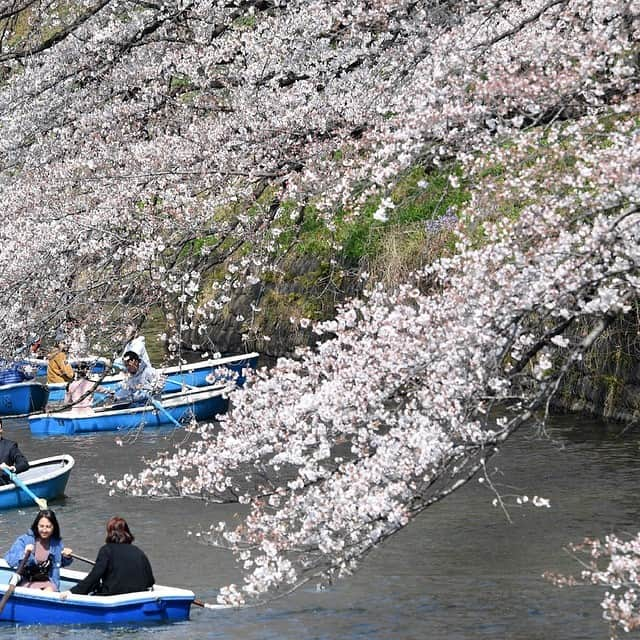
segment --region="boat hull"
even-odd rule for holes
[[[88,596],[71,594],[65,599],[61,599],[60,594],[21,587],[17,587],[0,614],[0,620],[23,624],[92,624],[144,624],[177,622],[189,619],[190,607],[195,597],[192,591],[159,585],[155,585],[153,590],[113,596]],[[62,568],[60,592],[68,590],[87,574]],[[4,560],[0,560],[0,596],[6,591],[10,579],[13,573]]]
[[[190,391],[162,396],[159,401],[164,410],[160,410],[152,404],[136,407],[126,407],[121,409],[89,410],[73,409],[69,411],[34,415],[29,417],[29,426],[33,435],[39,436],[69,435],[107,431],[115,431],[175,425],[175,422],[186,423],[194,419],[198,421],[209,419],[226,411],[228,407],[228,392],[234,387],[217,385],[198,388]]]
[[[49,393],[47,386],[35,381],[25,381],[0,386],[0,416],[12,416],[23,415],[43,410],[48,401]]]
[[[18,478],[38,497],[48,500],[52,500],[63,495],[72,469],[76,463],[71,455],[60,455],[31,461],[29,470],[18,474]],[[0,485],[0,510],[24,507],[33,507],[34,503],[33,498],[14,484]]]

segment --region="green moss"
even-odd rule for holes
[[[159,333],[162,333],[166,324],[166,317],[163,309],[158,304],[149,309],[141,330],[146,339],[146,345],[151,361],[156,364],[163,362],[166,356],[165,346],[163,342],[159,341],[157,337]]]
[[[373,219],[373,212],[368,208],[360,218],[352,222],[347,223],[339,227],[336,239],[341,246],[343,256],[352,261],[356,261],[364,256],[375,254],[379,247],[381,227],[381,223]]]
[[[314,234],[326,229],[324,222],[318,215],[315,209],[311,208],[307,208],[302,221],[301,230],[302,234]]]
[[[505,174],[505,167],[502,163],[498,163],[488,167],[479,172],[479,178],[481,179],[489,177],[503,177]]]
[[[424,238],[424,221],[440,219],[451,208],[461,208],[469,199],[469,193],[465,186],[454,188],[449,181],[450,173],[461,178],[461,168],[457,165],[450,165],[436,172],[427,173],[423,167],[417,166],[408,171],[397,184],[390,196],[396,207],[388,211],[388,220],[384,222],[373,218],[381,202],[381,196],[370,198],[358,214],[345,210],[338,211],[333,218],[333,229],[327,228],[325,222],[312,205],[305,207],[300,216],[300,222],[290,220],[292,210],[282,209],[287,205],[281,205],[280,234],[276,241],[280,254],[294,250],[297,255],[311,255],[322,259],[337,258],[338,262],[356,263],[365,258],[370,259],[381,253],[388,233],[396,234],[397,227],[407,227],[410,244],[415,243],[417,237]]]
[[[39,43],[47,42],[65,31],[69,23],[77,19],[78,12],[78,5],[73,2],[57,2],[48,15],[38,5],[28,6],[9,19],[0,20],[0,29],[4,33],[4,37],[9,48],[21,49],[30,42]]]
[[[30,24],[30,18],[31,12],[29,9],[22,11],[13,19],[0,20],[0,29],[10,35],[6,36],[5,37],[9,48],[17,47],[29,37],[31,29]]]
[[[317,319],[322,317],[322,309],[318,301],[299,293],[283,293],[273,290],[269,290],[261,300],[260,304],[262,311],[262,322],[266,325],[273,325],[278,323],[278,321],[287,321],[291,317]]]
[[[624,380],[614,375],[606,375],[601,377],[605,385],[606,391],[604,402],[604,408],[605,414],[611,414],[615,412],[615,408],[619,405],[621,396],[625,385]]]
[[[235,29],[240,30],[253,29],[257,24],[257,19],[256,15],[243,15],[238,17],[234,20],[233,25]]]
[[[602,375],[600,377],[607,389],[607,393],[610,393],[620,389],[625,384],[623,380],[619,377],[614,375]]]
[[[191,88],[193,85],[190,78],[185,74],[172,75],[169,81],[169,88],[170,92],[180,92],[187,89]]]
[[[277,239],[277,244],[281,254],[287,253],[293,248],[297,255],[323,256],[332,250],[332,235],[324,221],[319,215],[314,206],[310,205],[304,208],[299,216],[291,217],[295,210],[292,205],[286,204],[281,206],[281,210],[284,214],[279,220],[282,231]]]
[[[386,235],[393,229],[399,227],[410,227],[414,224],[441,218],[451,209],[457,210],[469,201],[471,195],[461,179],[462,171],[460,165],[448,165],[435,172],[428,173],[420,165],[409,170],[397,184],[391,195],[395,208],[387,210],[388,219],[385,223],[375,219],[374,215],[381,202],[381,198],[372,198],[357,217],[338,216],[336,236],[345,257],[351,260],[358,260],[364,257],[371,258],[381,251]],[[453,187],[448,179],[450,175],[457,176],[461,183],[460,187]]]

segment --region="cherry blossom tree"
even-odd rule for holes
[[[143,495],[186,495],[247,504],[247,516],[239,528],[213,524],[209,540],[232,547],[243,566],[245,582],[224,588],[220,599],[234,604],[348,574],[376,546],[479,473],[491,485],[488,460],[517,428],[542,418],[563,377],[617,317],[637,306],[639,288],[638,2],[572,0],[425,2],[413,0],[224,0],[133,3],[117,0],[58,3],[1,3],[3,83],[0,87],[1,288],[3,344],[67,311],[83,319],[94,335],[108,333],[124,314],[144,314],[157,305],[175,316],[177,337],[187,328],[205,329],[234,293],[277,270],[283,232],[295,239],[311,210],[331,232],[339,218],[357,218],[374,201],[373,219],[383,227],[394,222],[394,184],[409,167],[454,167],[450,189],[468,189],[472,198],[460,211],[456,251],[393,288],[370,282],[365,297],[347,302],[334,319],[314,325],[319,344],[254,375],[243,391],[233,392],[231,411],[217,424],[196,425],[193,441],[119,482],[117,488]]]
[[[195,429],[201,437],[188,447],[162,457],[136,477],[126,477],[118,486],[146,495],[182,494],[249,504],[250,512],[243,524],[230,532],[216,524],[209,533],[213,542],[231,544],[245,565],[246,584],[222,592],[231,603],[275,589],[294,588],[311,579],[330,578],[348,573],[373,547],[409,523],[411,519],[479,473],[485,473],[489,458],[513,431],[543,410],[567,368],[583,354],[617,314],[627,311],[637,288],[639,215],[635,205],[613,216],[597,215],[588,222],[571,219],[567,230],[558,211],[536,207],[524,212],[515,225],[493,226],[494,242],[485,249],[462,248],[457,256],[417,274],[416,281],[391,292],[374,288],[367,301],[352,301],[335,320],[316,327],[334,336],[292,360],[281,359],[275,369],[259,372],[247,389],[232,396],[233,410],[221,418],[223,426],[201,425]],[[428,295],[420,291],[423,278],[436,278],[442,289]],[[491,410],[501,405],[500,418]]]
[[[139,316],[158,306],[174,316],[178,336],[187,328],[202,330],[242,285],[260,282],[264,273],[278,268],[280,233],[301,228],[310,205],[332,229],[335,214],[356,216],[365,200],[380,197],[379,220],[385,221],[393,204],[387,196],[398,174],[418,161],[429,167],[461,154],[472,154],[509,137],[510,131],[591,112],[633,97],[637,77],[633,49],[636,9],[634,2],[539,1],[524,6],[516,2],[316,1],[240,0],[145,3],[108,0],[67,2],[0,2],[2,84],[0,88],[0,183],[2,191],[2,253],[0,257],[3,346],[7,350],[31,328],[37,332],[66,314],[83,319],[89,333],[107,340],[124,315]],[[212,284],[202,273],[218,273]]]

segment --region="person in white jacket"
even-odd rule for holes
[[[157,371],[150,365],[147,366],[134,351],[127,351],[123,356],[123,361],[126,368],[127,374],[124,380],[118,386],[115,391],[115,398],[119,401],[127,401],[136,404],[146,404],[154,393],[158,393],[158,388],[160,381],[160,377]]]

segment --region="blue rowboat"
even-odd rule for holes
[[[198,387],[229,381],[234,381],[237,386],[242,386],[246,378],[245,370],[256,369],[259,353],[254,352],[247,354],[242,354],[184,364],[160,369],[161,376],[166,377],[165,392],[174,391],[182,385]]]
[[[243,354],[214,359],[210,359],[193,363],[168,367],[159,369],[159,373],[165,378],[163,393],[175,393],[189,387],[202,387],[233,379],[238,386],[242,386],[246,378],[245,373],[247,369],[255,369],[259,355],[256,351],[248,354]],[[63,403],[66,387],[66,383],[49,384],[49,403]],[[99,384],[106,389],[113,389],[124,379],[124,372],[116,375],[104,377]],[[104,399],[103,395],[95,393],[95,400],[100,401]]]
[[[228,406],[228,392],[236,386],[233,384],[200,387],[182,392],[163,395],[159,400],[162,410],[150,402],[144,406],[116,405],[84,409],[73,409],[66,411],[30,415],[28,421],[32,434],[36,436],[68,435],[164,426],[182,422],[187,423],[193,418],[198,421],[208,419],[225,412]]]
[[[51,500],[63,495],[71,471],[75,463],[72,456],[64,454],[31,461],[29,470],[18,473],[18,478],[37,496],[46,500]],[[0,485],[0,510],[22,507],[34,507],[34,500],[27,493],[12,483]]]
[[[48,400],[49,392],[47,386],[35,381],[30,380],[21,382],[8,384],[0,386],[0,416],[15,416],[22,415],[43,410]]]
[[[192,591],[155,584],[151,590],[111,596],[76,595],[72,593],[64,600],[58,592],[49,592],[18,586],[8,599],[4,608],[0,615],[0,620],[23,624],[134,624],[165,623],[189,620],[190,607],[196,597]],[[60,592],[68,590],[85,577],[87,573],[61,568]],[[0,559],[0,597],[6,592],[14,572],[3,559]]]

